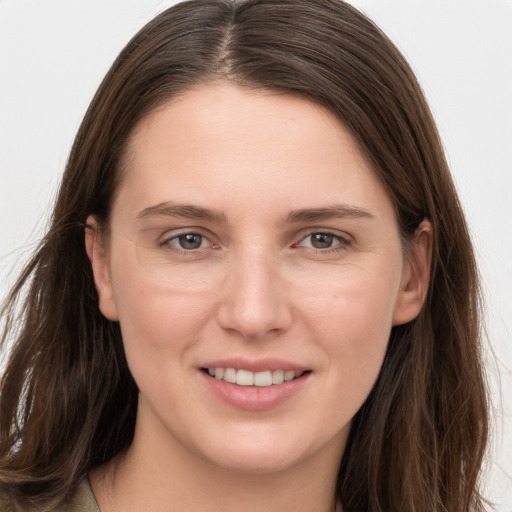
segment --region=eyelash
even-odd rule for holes
[[[352,240],[345,236],[327,231],[313,231],[302,237],[299,242],[292,244],[292,248],[300,248],[322,254],[327,254],[344,250],[352,244]],[[205,240],[209,241],[208,237],[200,233],[193,231],[184,231],[166,238],[159,243],[159,247],[166,248],[186,254],[196,253],[205,247],[201,247],[201,246]],[[317,236],[330,237],[338,243],[324,248],[306,247],[300,244],[316,235]],[[198,248],[187,249],[174,244],[173,241],[177,241],[178,245],[181,237],[185,237],[188,236],[201,237],[201,244]],[[218,245],[212,243],[212,249],[219,249]]]
[[[323,253],[321,254],[336,252],[344,250],[351,245],[352,241],[348,238],[339,234],[334,233],[327,231],[315,231],[308,234],[301,239],[299,243],[293,245],[293,247],[301,247],[300,243],[312,238],[313,236],[318,235],[330,237],[338,242],[336,244],[325,248],[305,247],[305,249],[312,250],[318,253]]]
[[[204,249],[204,247],[199,247],[195,249],[186,249],[172,243],[174,241],[179,241],[180,237],[192,236],[201,237],[201,246],[206,239],[208,242],[208,237],[200,233],[192,231],[185,231],[166,238],[159,243],[159,247],[166,248],[177,251],[183,253],[194,253],[201,249]],[[212,248],[216,249],[220,246],[214,244]]]

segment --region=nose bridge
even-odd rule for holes
[[[245,338],[250,339],[260,338],[271,332],[278,332],[286,329],[291,321],[291,314],[278,259],[272,251],[260,246],[254,246],[238,251],[234,258],[232,270],[226,280],[220,314],[220,319],[222,327],[231,331],[236,331]]]

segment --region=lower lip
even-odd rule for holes
[[[271,409],[290,399],[301,390],[310,376],[309,372],[296,379],[279,384],[266,387],[250,386],[240,386],[236,384],[229,383],[221,379],[216,379],[201,370],[202,375],[210,389],[217,397],[230,405],[243,410],[252,411],[263,411]]]

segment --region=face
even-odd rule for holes
[[[236,472],[260,472],[282,470],[313,459],[340,459],[352,419],[370,392],[380,370],[392,325],[409,321],[419,312],[424,290],[419,273],[404,258],[393,206],[350,133],[331,113],[303,98],[218,84],[191,89],[142,120],[130,140],[122,182],[113,205],[109,237],[102,247],[99,233],[88,233],[87,248],[92,262],[102,311],[107,317],[120,322],[128,363],[140,390],[137,431],[144,431],[143,441],[155,454],[172,450]]]

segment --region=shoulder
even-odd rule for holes
[[[88,479],[84,478],[80,483],[72,499],[67,507],[59,509],[55,512],[100,512],[99,508],[92,492]]]
[[[57,506],[48,506],[43,508],[39,506],[23,505],[18,504],[8,497],[6,493],[0,490],[0,512],[100,512],[100,511],[90,487],[88,480],[84,479],[80,483],[70,501],[64,504]]]

